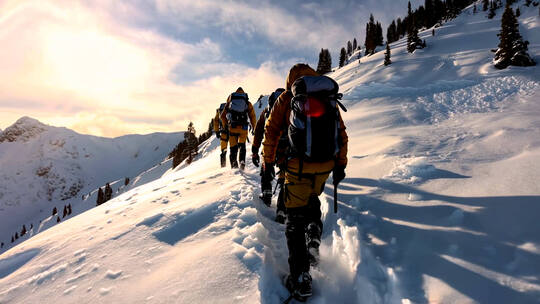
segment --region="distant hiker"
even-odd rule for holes
[[[104,202],[105,202],[111,199],[112,197],[112,188],[111,188],[109,183],[106,183],[104,194]]]
[[[249,101],[248,96],[240,86],[237,90],[228,97],[226,105],[220,116],[223,123],[228,126],[229,132],[230,157],[231,168],[238,168],[240,163],[240,169],[243,170],[245,166],[246,144],[248,133],[248,128],[250,124],[253,129],[256,123],[256,119],[254,109],[252,105]]]
[[[97,198],[96,203],[97,207],[98,206],[104,203],[104,194],[102,189],[101,186],[98,190]]]
[[[221,114],[226,106],[226,103],[222,103],[218,109],[216,109],[216,113],[215,117],[213,121],[213,129],[215,133],[217,138],[220,139],[220,143],[221,149],[220,159],[221,167],[226,167],[226,159],[227,149],[229,138],[228,126],[222,122],[221,118]]]
[[[278,166],[280,168],[277,186],[280,186],[280,190],[278,196],[276,215],[276,221],[280,223],[285,223],[285,213],[286,209],[284,203],[284,191],[285,169],[286,153],[288,145],[287,130],[284,129],[278,145],[275,162]],[[278,88],[269,97],[267,106],[260,115],[256,125],[252,146],[252,160],[255,166],[259,167],[259,150],[264,134],[264,129],[266,120],[269,115],[274,104],[277,99],[286,89]],[[259,197],[267,206],[271,206],[272,190],[272,181],[275,175],[274,171],[270,170],[265,174],[261,167],[261,193]]]
[[[306,64],[297,64],[290,69],[286,82],[286,91],[279,96],[266,122],[263,146],[264,168],[265,174],[272,169],[282,129],[288,128],[290,151],[286,166],[285,183],[285,205],[287,209],[286,234],[289,256],[290,273],[286,281],[286,287],[296,299],[303,300],[312,295],[312,280],[309,272],[310,266],[318,264],[319,248],[322,231],[320,203],[318,196],[322,193],[329,174],[333,171],[333,181],[336,186],[345,176],[345,167],[347,163],[347,147],[348,139],[338,106],[340,96],[337,83],[329,77],[321,76]]]

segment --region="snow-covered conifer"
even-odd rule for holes
[[[503,69],[510,65],[521,66],[531,66],[536,64],[531,58],[527,52],[528,48],[528,41],[523,41],[523,40],[519,32],[519,25],[512,9],[509,5],[507,5],[503,14],[501,21],[501,29],[499,35],[500,42],[493,61],[496,68]]]
[[[388,41],[386,44],[386,50],[385,54],[384,65],[387,66],[391,64],[392,63],[391,58],[391,52],[390,47]]]

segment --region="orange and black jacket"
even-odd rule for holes
[[[290,71],[286,81],[286,91],[279,96],[270,113],[270,115],[266,121],[264,130],[263,151],[264,162],[273,163],[275,159],[276,152],[281,134],[289,126],[289,118],[291,110],[291,102],[293,95],[291,91],[291,87],[295,80],[303,76],[319,76],[319,74],[307,65],[301,64],[296,64]],[[340,138],[340,149],[336,159],[336,165],[347,166],[347,158],[348,138],[345,126],[340,113],[338,111],[340,119],[340,128],[338,131]]]

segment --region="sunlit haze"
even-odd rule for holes
[[[216,108],[237,86],[242,86],[254,103],[260,94],[268,94],[276,87],[284,85],[287,70],[296,62],[306,62],[316,67],[319,48],[330,48],[335,65],[337,61],[337,50],[355,36],[362,45],[365,23],[371,11],[385,25],[392,19],[405,13],[407,1],[358,1],[354,4],[343,1],[312,2],[296,1],[231,1],[224,3],[217,1],[156,0],[152,1],[0,1],[0,110],[0,129],[6,128],[22,116],[29,116],[51,125],[71,128],[81,133],[110,137],[133,133],[172,132],[184,130],[191,119],[198,130],[205,130]]]

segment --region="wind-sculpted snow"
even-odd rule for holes
[[[444,90],[422,97],[418,97],[415,104],[410,107],[419,107],[430,113],[429,122],[433,123],[442,121],[456,115],[466,113],[479,113],[499,109],[503,106],[502,101],[516,102],[523,96],[529,96],[540,89],[538,82],[530,80],[524,77],[514,76],[507,76],[488,79],[479,84],[464,88],[453,90]]]

